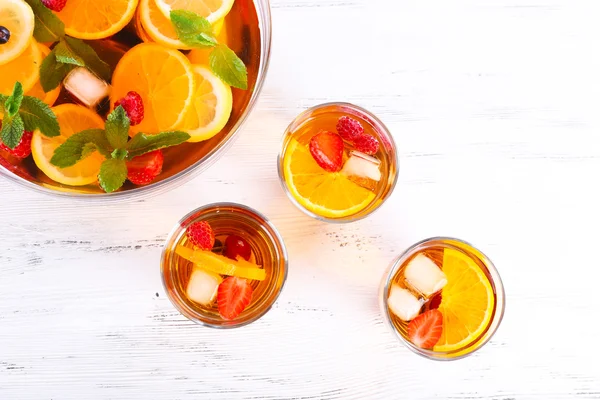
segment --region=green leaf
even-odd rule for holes
[[[40,81],[43,89],[46,93],[56,88],[71,70],[75,68],[75,66],[70,64],[64,64],[57,61],[54,48],[42,62],[40,69]]]
[[[111,153],[112,158],[123,160],[127,158],[128,154],[128,152],[126,149],[118,148]]]
[[[0,95],[0,114],[2,114],[6,113],[4,106],[5,103],[8,98],[8,96],[1,94]]]
[[[178,38],[182,42],[189,46],[205,48],[217,46],[217,40],[215,39],[212,26],[210,22],[196,13],[184,10],[174,10],[170,12],[170,18]]]
[[[50,107],[44,102],[37,98],[29,96],[24,96],[19,113],[23,120],[25,129],[29,131],[34,131],[38,128],[43,135],[50,137],[55,137],[60,135],[60,128],[56,116]]]
[[[82,58],[77,55],[66,43],[66,42],[61,40],[55,47],[54,50],[55,56],[57,61],[64,64],[70,64],[78,66],[85,66],[85,63]]]
[[[212,71],[222,80],[231,86],[246,90],[247,88],[247,70],[242,60],[230,49],[226,45],[220,44],[212,50],[209,56],[209,64]]]
[[[17,81],[14,85],[12,94],[7,98],[4,104],[4,107],[9,118],[14,117],[19,111],[24,95],[23,89],[21,83]]]
[[[75,165],[78,162],[90,155],[91,148],[90,143],[94,145],[97,150],[106,157],[110,156],[109,144],[105,135],[104,130],[100,129],[89,129],[77,133],[68,138],[63,144],[56,148],[50,162],[57,167],[64,168]]]
[[[11,118],[6,118],[3,120],[2,129],[0,135],[1,140],[5,145],[11,149],[14,149],[20,142],[24,132],[24,126],[21,118],[18,114]]]
[[[126,162],[123,160],[111,158],[104,161],[101,166],[99,176],[98,175],[100,185],[105,192],[110,193],[120,188],[123,184],[127,176],[127,169]]]
[[[43,3],[39,0],[25,0],[31,7],[34,13],[35,19],[34,32],[34,36],[37,41],[43,43],[56,42],[65,34],[63,22],[49,9],[43,5]]]
[[[64,39],[66,43],[70,48],[72,52],[82,59],[86,67],[93,72],[104,81],[109,82],[111,78],[111,71],[109,65],[102,61],[92,47],[81,40],[67,36]]]
[[[80,161],[86,158],[95,152],[99,150],[96,144],[89,142],[91,143],[86,143],[83,147],[81,154],[83,154],[81,156]]]
[[[139,133],[133,137],[131,141],[129,141],[127,148],[129,151],[128,159],[156,150],[180,144],[190,139],[190,135],[184,132],[178,131],[170,131],[166,132],[162,132],[157,134],[149,135],[143,133]]]
[[[106,137],[113,148],[118,149],[126,147],[129,136],[130,121],[125,111],[121,105],[116,108],[108,115],[105,125]]]

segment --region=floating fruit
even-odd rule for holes
[[[30,6],[24,0],[0,0],[0,65],[2,65],[2,75],[4,75],[4,65],[20,56],[28,47],[33,36],[34,25],[35,23],[34,14]]]
[[[239,316],[248,305],[251,302],[253,290],[249,283],[244,279],[236,277],[229,277],[220,284],[218,289],[217,300],[219,312],[222,317],[227,320],[232,320]]]
[[[193,223],[189,225],[186,231],[187,236],[190,242],[202,250],[210,250],[214,247],[215,241],[215,235],[209,223],[205,221],[199,221]]]
[[[232,260],[224,256],[203,250],[195,250],[181,246],[176,247],[176,253],[180,256],[195,264],[199,267],[208,271],[222,275],[236,276],[242,278],[263,281],[266,277],[266,273],[264,269],[260,268],[256,265],[248,262],[240,257],[236,260]]]

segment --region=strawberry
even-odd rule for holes
[[[252,288],[246,279],[231,276],[224,280],[218,287],[217,300],[219,312],[222,317],[227,320],[232,320],[242,313],[251,301],[253,289]]]
[[[364,133],[364,129],[360,123],[360,122],[354,119],[347,116],[340,117],[336,126],[337,131],[340,136],[344,139],[348,141],[352,142]]]
[[[155,179],[162,171],[164,157],[161,150],[156,150],[133,158],[132,160],[127,162],[128,173],[127,178],[133,183],[137,185],[144,185],[149,183]]]
[[[354,145],[355,149],[359,151],[368,155],[372,155],[376,154],[379,149],[379,143],[377,139],[372,136],[367,134],[363,134],[354,140]]]
[[[238,255],[242,257],[248,261],[251,255],[251,248],[247,241],[240,237],[236,235],[231,235],[226,238],[225,244],[224,255],[231,259],[236,260]]]
[[[214,232],[211,227],[209,223],[205,221],[200,221],[191,224],[186,231],[188,238],[191,242],[193,244],[202,250],[212,250],[215,243],[215,237]]]
[[[431,349],[439,340],[442,333],[443,317],[441,311],[434,309],[419,315],[408,324],[407,331],[409,340],[417,346],[426,349]]]
[[[439,293],[434,294],[431,298],[427,304],[427,308],[431,310],[432,309],[438,309],[440,305],[442,300],[442,296],[441,292],[437,292]]]
[[[66,0],[42,0],[42,3],[49,9],[56,12],[60,12],[63,9],[66,4]]]
[[[23,135],[20,141],[14,149],[10,149],[10,148],[0,141],[0,149],[5,151],[17,158],[22,159],[28,157],[31,153],[31,144],[33,132],[29,131],[24,131]]]
[[[338,134],[327,131],[322,131],[311,138],[309,145],[309,149],[311,154],[319,166],[329,172],[337,172],[342,168],[343,154],[343,140]]]
[[[133,126],[139,124],[143,120],[144,116],[144,108],[143,101],[141,97],[137,92],[133,91],[129,91],[126,96],[116,101],[114,107],[122,106],[130,120],[130,125]]]

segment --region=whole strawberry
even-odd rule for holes
[[[214,232],[211,227],[209,223],[205,221],[200,221],[191,224],[187,229],[186,233],[190,242],[202,250],[211,251],[215,243],[215,237]]]
[[[133,91],[129,91],[126,96],[116,101],[114,107],[122,106],[130,120],[130,125],[133,126],[141,123],[144,117],[144,108],[143,101],[141,97],[137,92]]]
[[[0,149],[4,150],[16,158],[23,159],[27,157],[31,154],[31,144],[33,132],[29,131],[25,131],[20,141],[17,146],[13,150],[0,141]]]
[[[367,134],[363,134],[354,140],[354,145],[355,149],[359,151],[368,155],[375,155],[379,149],[379,144],[378,140],[374,137]]]
[[[360,122],[354,119],[347,116],[343,116],[339,118],[336,128],[339,135],[345,140],[352,142],[364,133],[364,129],[360,123]]]
[[[129,181],[136,185],[145,185],[153,181],[162,171],[164,161],[164,157],[161,150],[156,150],[133,158],[127,162],[127,168],[128,172],[127,177]]]
[[[42,0],[42,3],[49,9],[56,12],[60,12],[65,6],[67,0]]]

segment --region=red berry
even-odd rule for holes
[[[379,143],[377,139],[369,134],[364,134],[355,139],[354,144],[355,149],[359,151],[368,155],[372,155],[376,154],[379,149]]]
[[[130,120],[130,125],[133,126],[139,124],[143,120],[144,116],[144,108],[143,101],[141,97],[137,92],[133,91],[129,91],[125,97],[120,99],[116,101],[114,107],[122,106]]]
[[[66,4],[66,0],[42,0],[42,3],[49,9],[56,12],[60,12],[63,9]]]
[[[247,241],[240,237],[236,235],[231,235],[226,238],[225,244],[225,249],[223,254],[227,257],[231,259],[236,260],[238,255],[242,257],[248,261],[251,256],[251,248]]]
[[[29,131],[24,131],[23,135],[20,141],[14,149],[11,149],[7,146],[4,143],[0,142],[0,148],[15,157],[21,159],[28,157],[31,153],[31,144],[33,132]]]
[[[360,122],[352,118],[346,116],[342,116],[338,121],[336,128],[338,133],[344,139],[351,142],[355,140],[365,132]]]
[[[130,161],[127,162],[128,173],[127,178],[133,183],[137,185],[144,185],[153,181],[162,171],[164,157],[161,150],[156,150],[151,152],[135,157]]]
[[[443,318],[442,314],[439,310],[435,309],[421,314],[411,321],[408,325],[407,332],[409,340],[417,346],[426,349],[430,349],[437,344],[441,336],[443,327]]]
[[[227,278],[219,285],[217,295],[217,300],[219,312],[222,317],[227,320],[232,320],[242,313],[251,301],[253,289],[247,281],[246,279],[231,276]]]
[[[190,242],[202,250],[212,250],[215,243],[215,237],[214,232],[211,227],[209,223],[205,221],[201,221],[190,224],[187,229],[186,233]]]
[[[342,167],[344,142],[338,134],[326,131],[322,131],[313,137],[310,142],[309,147],[311,154],[319,166],[330,172],[338,172]]]
[[[434,294],[431,298],[427,304],[427,307],[429,310],[434,309],[438,309],[440,305],[442,300],[442,296],[441,292],[437,292],[439,293]]]

